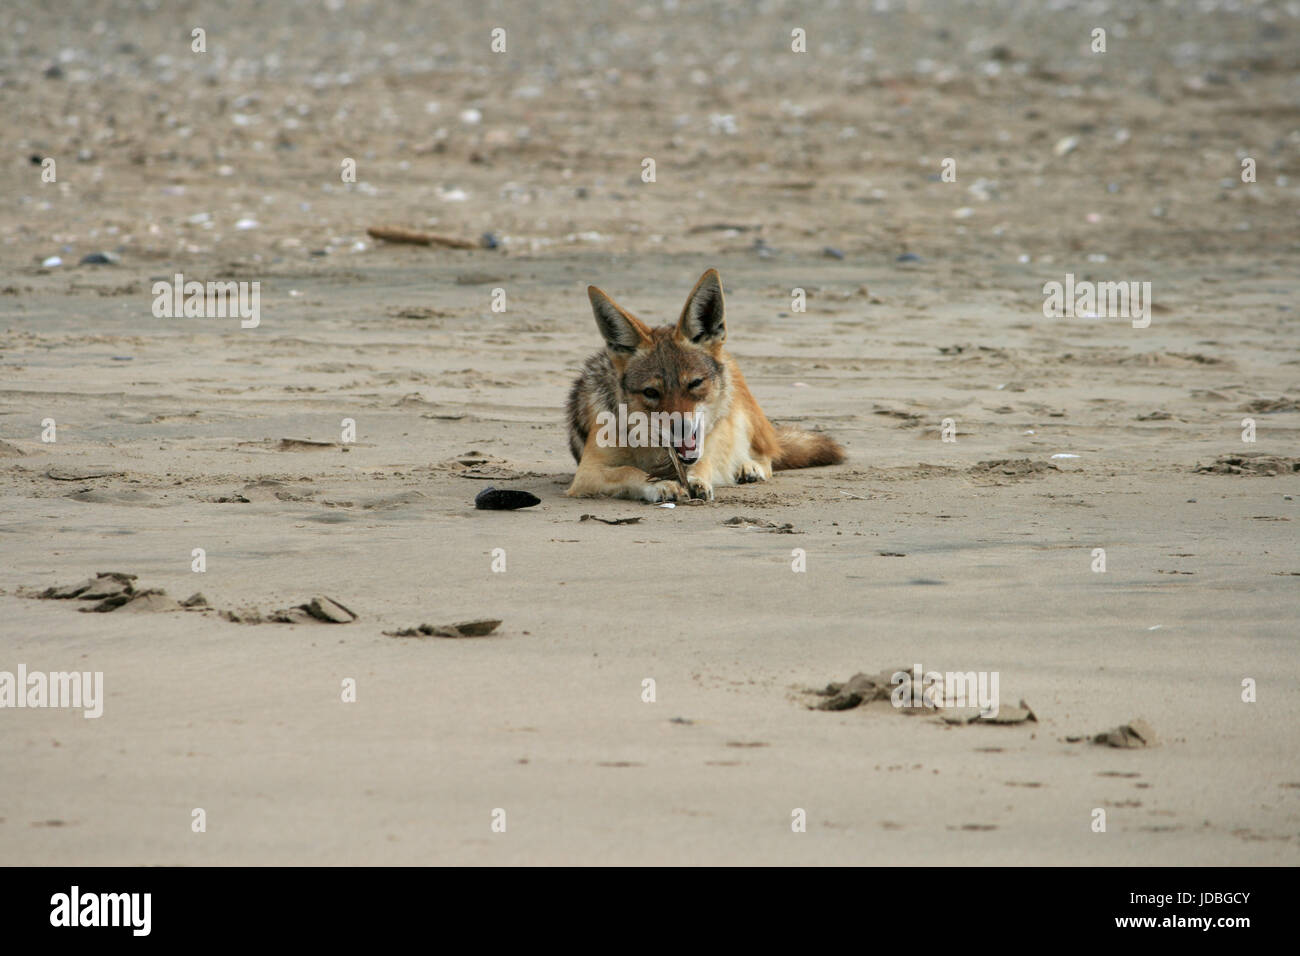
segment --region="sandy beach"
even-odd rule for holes
[[[255,5],[241,0],[212,11],[86,3],[84,16],[27,6],[0,10],[0,106],[10,142],[0,188],[0,671],[103,673],[102,716],[67,707],[0,707],[0,864],[581,864],[1284,864],[1300,863],[1300,545],[1300,350],[1299,15],[1294,5],[973,4],[688,4],[428,6],[425,16],[385,3]],[[574,471],[562,414],[569,383],[600,341],[585,291],[592,282],[651,324],[674,323],[693,282],[712,266],[726,287],[728,347],[770,419],[827,431],[848,449],[848,462],[718,491],[715,502],[674,507],[563,496]],[[999,674],[1003,706],[1025,702],[1035,719],[1004,725],[898,713],[885,702],[823,711],[826,684],[911,667]],[[155,315],[155,283],[185,280],[259,283],[259,318]],[[1044,284],[1150,282],[1149,324],[1109,315],[1044,316]],[[94,599],[40,597],[108,571],[165,594],[96,614]],[[478,243],[469,250],[389,243],[366,233],[385,223]],[[384,632],[477,619],[503,622],[486,637],[392,637]],[[542,504],[517,512],[474,509],[486,486],[531,491]],[[272,618],[321,596],[347,607],[355,621]],[[1093,736],[1138,719],[1154,730],[1152,746],[1108,747]],[[1109,31],[1105,54],[1090,52],[1093,28]],[[790,51],[792,29],[807,31],[807,54]]]

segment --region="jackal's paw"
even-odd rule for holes
[[[646,501],[653,503],[672,501],[688,497],[687,493],[678,482],[669,480],[655,480],[646,484],[643,491],[643,496]]]
[[[688,475],[688,483],[691,498],[707,501],[714,501],[714,492],[712,484],[706,480],[692,475]]]
[[[768,477],[761,465],[751,461],[742,465],[736,475],[735,480],[737,484],[754,483],[766,481]]]

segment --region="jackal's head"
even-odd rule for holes
[[[685,465],[698,461],[707,429],[725,413],[730,399],[730,381],[722,348],[726,335],[723,292],[717,271],[711,268],[701,277],[689,295],[676,325],[651,328],[613,302],[603,291],[591,285],[588,290],[595,317],[618,378],[621,403],[626,405],[629,415],[637,411],[660,423],[660,444],[672,443]]]

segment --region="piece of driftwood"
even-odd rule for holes
[[[475,249],[481,247],[478,242],[394,226],[381,226],[368,227],[367,234],[374,238],[396,243],[402,243],[458,249]]]
[[[679,483],[689,492],[689,486],[686,468],[683,465],[675,449],[670,444],[667,447],[669,457],[677,476]]]

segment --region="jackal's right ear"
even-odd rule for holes
[[[650,330],[644,324],[617,305],[601,290],[594,286],[588,286],[588,293],[598,327],[609,349],[616,353],[629,354],[636,351],[639,346],[650,341]]]

